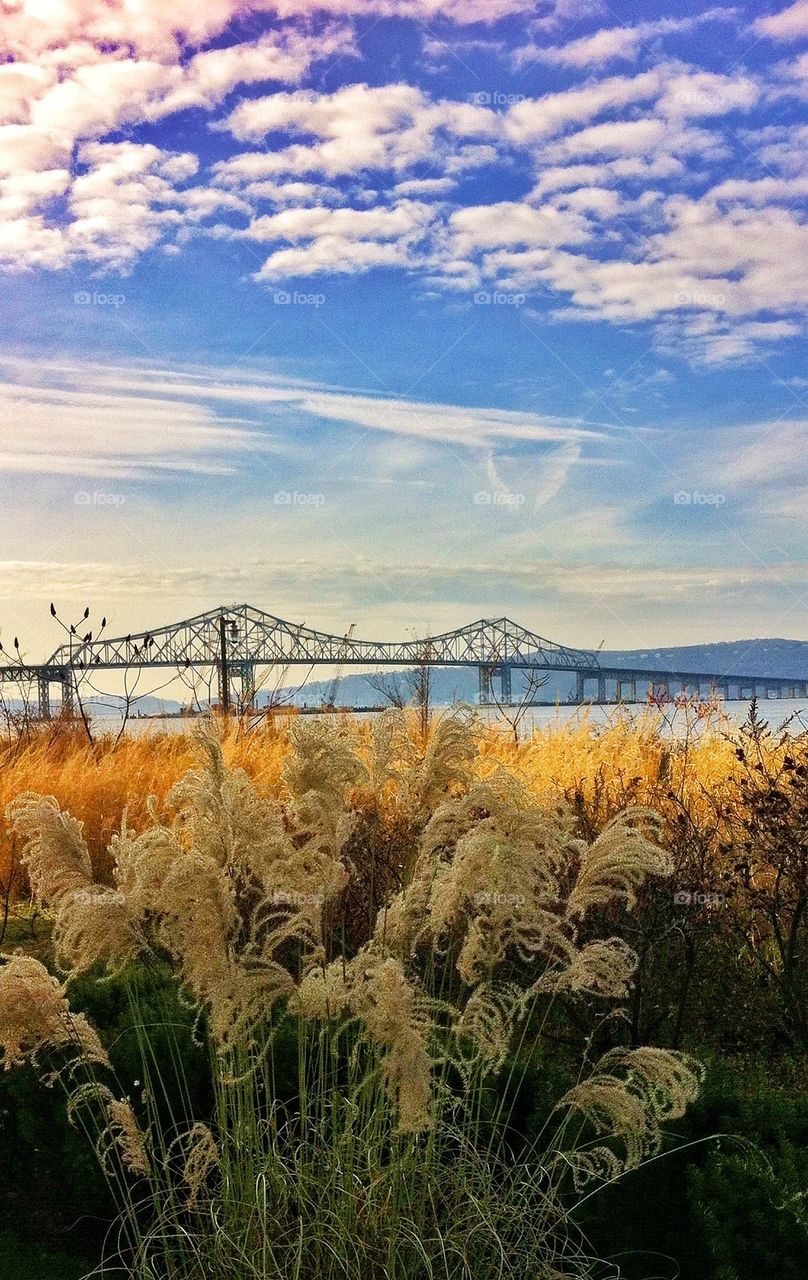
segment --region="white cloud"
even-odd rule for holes
[[[779,41],[790,41],[808,35],[808,0],[797,0],[794,4],[785,9],[770,15],[758,18],[753,25],[755,30],[758,34]]]
[[[465,407],[386,396],[374,396],[258,375],[251,378],[226,369],[191,371],[150,370],[137,367],[88,367],[84,365],[43,361],[5,360],[5,364],[13,378],[4,384],[8,397],[19,396],[18,385],[24,383],[32,397],[40,396],[39,414],[51,413],[53,403],[77,403],[77,416],[85,403],[99,402],[93,418],[101,422],[121,405],[127,406],[119,436],[127,438],[133,456],[145,452],[137,433],[131,433],[130,425],[141,413],[170,432],[173,419],[190,427],[183,439],[205,442],[201,427],[212,423],[211,447],[225,449],[232,441],[234,457],[257,440],[253,432],[231,426],[229,415],[220,426],[208,405],[236,406],[254,421],[260,409],[286,408],[311,418],[400,437],[487,450],[499,442],[566,443],[608,443],[612,437],[611,430],[582,420],[493,408]],[[34,377],[44,384],[41,390],[32,390]]]
[[[573,71],[635,56],[640,45],[733,17],[731,8],[633,22],[581,36],[574,24],[604,7],[574,0],[529,5],[518,0],[324,0],[214,0],[202,14],[187,0],[167,10],[155,0],[60,0],[48,32],[37,21],[37,0],[19,0],[0,36],[19,62],[0,65],[0,261],[10,270],[91,264],[96,271],[127,271],[141,254],[158,247],[175,254],[196,234],[269,245],[268,257],[253,279],[276,286],[290,278],[366,272],[376,268],[421,272],[429,287],[457,293],[492,284],[556,294],[563,315],[617,322],[656,321],[691,354],[700,340],[710,359],[731,358],[780,337],[806,313],[805,228],[793,204],[804,198],[805,140],[797,125],[745,129],[741,159],[735,164],[733,133],[718,126],[724,116],[769,105],[773,93],[804,93],[802,60],[779,68],[774,91],[763,72],[715,74],[653,52],[655,62],[637,74],[575,77],[570,88],[513,101],[471,92],[467,100],[435,98],[413,83],[350,83],[328,93],[301,87],[316,64],[357,55],[352,19],[362,14],[443,19],[462,25],[518,14],[529,15],[541,57]],[[191,107],[209,113],[218,159],[207,172],[193,151],[120,140],[130,124],[154,122]],[[500,30],[457,37],[470,55],[506,47]],[[798,5],[761,21],[761,34],[797,30]],[[488,166],[504,179],[486,206],[475,181]],[[687,323],[705,315],[734,331],[694,331]],[[231,23],[235,15],[258,19],[254,39]],[[227,95],[240,85],[261,87],[234,105]],[[733,165],[709,191],[710,176],[724,160]],[[452,41],[445,22],[434,39]],[[781,174],[762,174],[757,160]]]
[[[404,197],[408,196],[428,198],[432,196],[440,197],[450,195],[457,186],[456,179],[445,177],[440,178],[411,179],[396,184],[393,189],[396,195]]]
[[[543,247],[582,243],[590,238],[592,229],[580,213],[574,210],[563,211],[549,204],[536,208],[521,203],[502,202],[495,204],[470,207],[455,212],[450,219],[450,227],[455,237],[453,250],[461,255],[465,255],[505,245],[523,245],[533,247]]]
[[[526,99],[511,106],[505,119],[505,135],[517,144],[526,145],[557,134],[570,124],[582,124],[606,112],[623,109],[632,104],[651,101],[659,95],[664,80],[659,72],[651,71],[632,77],[612,77],[583,87]]]
[[[0,174],[19,175],[25,172],[36,172],[64,167],[70,156],[70,142],[57,131],[26,124],[0,125]]]
[[[561,45],[552,46],[532,44],[514,50],[513,59],[517,67],[537,62],[579,69],[595,68],[614,60],[635,61],[644,43],[665,35],[688,33],[704,23],[732,20],[738,11],[730,8],[715,8],[690,17],[680,18],[660,18],[630,26],[604,28],[592,34],[578,37]]]
[[[59,388],[3,382],[0,387],[3,420],[15,426],[0,437],[0,472],[99,477],[138,480],[165,473],[223,474],[233,470],[237,460],[269,445],[258,432],[235,420],[219,419],[202,405],[145,395],[139,397],[66,387]],[[85,381],[91,381],[90,371],[85,371]]]
[[[230,181],[248,171],[257,176],[321,174],[329,179],[370,170],[405,171],[423,160],[433,164],[455,150],[455,139],[496,139],[501,131],[499,113],[480,106],[443,100],[433,103],[419,88],[406,84],[393,84],[377,87],[356,83],[326,95],[304,90],[245,100],[218,126],[242,141],[259,141],[278,133],[312,140],[236,157],[217,166],[221,181]]]
[[[403,200],[392,207],[361,210],[348,208],[332,209],[323,207],[291,208],[275,214],[256,218],[242,235],[259,242],[284,242],[296,248],[280,248],[271,254],[254,278],[261,280],[276,281],[288,276],[310,276],[323,273],[353,273],[379,266],[402,266],[408,261],[410,250],[424,235],[434,216],[430,206],[416,201]]]

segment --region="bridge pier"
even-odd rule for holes
[[[511,704],[512,700],[512,668],[508,665],[499,666],[497,673],[500,678],[501,702],[505,705]]]
[[[637,700],[637,682],[635,678],[628,678],[623,677],[615,679],[615,699],[617,703],[635,703]],[[628,690],[628,697],[625,696],[626,687]]]
[[[479,701],[480,705],[490,705],[492,700],[491,693],[491,677],[493,668],[485,665],[478,666],[479,692]]]
[[[256,665],[253,661],[236,660],[228,664],[231,677],[235,675],[239,681],[239,704],[242,709],[249,709],[254,706],[256,691]]]
[[[60,686],[61,694],[61,706],[60,713],[62,717],[72,718],[75,713],[75,687],[73,675],[68,671],[55,671],[49,668],[44,668],[37,671],[37,718],[46,721],[53,718],[53,708],[51,700],[51,687],[54,683]]]
[[[482,664],[478,667],[479,687],[479,705],[493,705],[497,700],[493,697],[492,680],[496,678],[500,683],[500,689],[499,704],[508,705],[512,703],[512,667],[508,664]]]
[[[48,676],[40,672],[37,683],[38,701],[37,713],[40,720],[51,720],[50,686],[50,680]]]

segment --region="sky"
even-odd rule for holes
[[[57,646],[49,601],[65,616],[107,614],[110,634],[133,632],[237,601],[340,634],[402,640],[502,614],[562,644],[616,649],[808,633],[808,366],[804,357],[808,292],[808,3],[715,5],[666,0],[244,0],[0,0],[0,638],[17,636],[33,661]]]

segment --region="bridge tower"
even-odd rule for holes
[[[51,719],[50,687],[50,678],[45,672],[39,672],[37,683],[38,701],[38,718],[41,720],[47,720]]]
[[[247,710],[253,707],[256,694],[256,662],[248,660],[236,660],[229,663],[229,674],[238,678],[239,684],[240,705],[242,709]]]
[[[498,668],[498,673],[500,679],[501,701],[504,705],[509,705],[512,701],[512,668],[508,665],[503,665]]]
[[[65,669],[55,669],[44,667],[37,672],[37,717],[42,720],[48,720],[52,718],[53,710],[51,699],[51,685],[56,684],[60,686],[61,694],[61,716],[66,717],[72,717],[75,713],[75,685],[72,671]]]
[[[481,665],[478,667],[479,689],[479,701],[480,705],[490,705],[492,701],[491,688],[491,678],[494,668],[489,665]]]
[[[497,678],[500,683],[500,692],[499,703],[509,705],[512,701],[512,667],[508,664],[482,664],[478,667],[479,683],[479,705],[492,705],[495,701],[492,691],[492,679]]]

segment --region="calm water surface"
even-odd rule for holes
[[[619,709],[613,705],[597,705],[577,706],[560,705],[554,706],[529,708],[519,721],[520,737],[527,736],[531,730],[577,722],[586,717],[591,724],[605,724],[620,710],[635,720],[649,714],[650,709],[643,705],[627,705]],[[801,699],[772,699],[758,702],[759,715],[775,730],[782,728],[794,733],[808,731],[808,701]],[[138,736],[150,733],[187,733],[199,722],[194,718],[157,717],[146,719],[130,719],[124,729],[127,734]],[[670,706],[665,708],[663,729],[675,736],[684,736],[688,723],[693,727],[693,714]],[[740,725],[748,715],[750,702],[731,701],[722,704],[723,711],[732,724]],[[95,717],[93,723],[97,732],[119,732],[121,723],[118,717]],[[508,727],[505,718],[496,708],[486,708],[480,712],[485,720]],[[375,713],[359,712],[357,718],[370,719]]]

